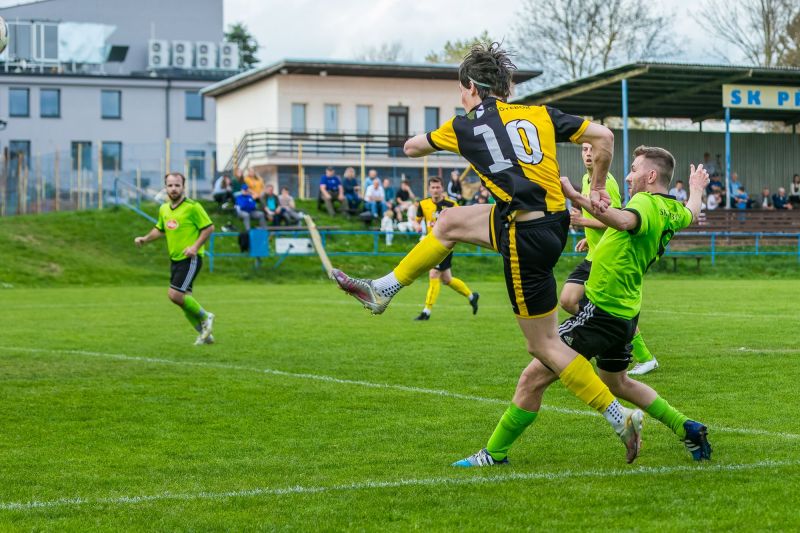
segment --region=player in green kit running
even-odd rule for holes
[[[560,295],[560,306],[572,315],[576,315],[579,311],[579,303],[585,293],[584,286],[589,276],[594,250],[602,237],[607,227],[604,223],[598,220],[587,209],[580,209],[573,206],[571,213],[571,224],[585,228],[585,238],[578,242],[575,252],[587,251],[586,257],[567,278]],[[658,362],[646,346],[638,328],[632,342],[632,355],[637,364],[629,371],[629,375],[642,375],[658,368]],[[582,146],[582,160],[587,170],[582,179],[581,195],[588,197],[591,190],[591,176],[593,169],[592,146],[585,142]],[[606,180],[606,189],[610,198],[610,207],[621,208],[621,200],[618,186],[613,176],[609,173]]]
[[[140,247],[144,244],[165,235],[171,263],[171,279],[168,297],[175,304],[181,307],[188,321],[199,334],[195,342],[196,345],[209,344],[214,342],[212,331],[214,314],[206,311],[192,295],[193,282],[201,269],[205,243],[214,230],[212,221],[200,203],[184,197],[185,177],[179,173],[170,173],[165,176],[165,186],[170,200],[160,206],[157,223],[147,235],[135,238],[135,244]]]
[[[561,324],[559,334],[563,342],[588,359],[595,357],[600,378],[615,396],[630,401],[667,426],[682,440],[695,461],[710,459],[712,449],[708,441],[706,426],[690,419],[674,408],[647,385],[629,378],[626,371],[631,359],[631,341],[636,330],[641,305],[643,276],[650,266],[662,256],[668,243],[676,232],[690,225],[700,212],[702,194],[709,181],[708,174],[700,164],[696,170],[692,164],[689,181],[690,196],[686,206],[667,194],[675,165],[673,156],[665,149],[640,146],[635,152],[630,174],[626,178],[633,196],[624,209],[608,207],[604,212],[592,208],[592,203],[574,189],[567,178],[562,178],[563,193],[575,204],[592,211],[595,217],[608,226],[595,250],[592,266],[578,313]],[[453,464],[460,467],[489,466],[506,462],[510,446],[536,418],[544,392],[558,377],[539,360],[535,359],[524,387],[518,387],[514,402],[505,412],[484,449]]]

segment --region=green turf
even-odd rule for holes
[[[644,378],[675,406],[710,425],[714,461],[695,465],[675,437],[655,421],[647,420],[644,452],[634,465],[624,464],[624,449],[601,418],[587,415],[584,407],[557,383],[545,396],[546,409],[511,452],[511,466],[477,471],[452,470],[447,464],[481,448],[509,399],[519,372],[528,359],[501,283],[462,276],[482,294],[480,314],[473,318],[464,299],[444,287],[430,323],[412,322],[424,299],[424,282],[402,291],[385,315],[374,318],[331,285],[274,285],[260,281],[225,283],[204,273],[197,283],[197,299],[218,315],[216,345],[197,348],[181,313],[167,301],[164,279],[157,285],[80,288],[11,289],[0,293],[0,530],[393,530],[493,531],[498,530],[791,530],[800,527],[800,512],[795,503],[800,470],[797,391],[797,281],[650,279],[646,284],[641,330],[663,368]]]

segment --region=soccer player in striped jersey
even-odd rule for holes
[[[452,252],[429,271],[429,286],[426,297],[424,310],[414,320],[423,321],[430,319],[431,311],[438,297],[442,282],[446,285],[467,298],[473,310],[473,314],[477,314],[479,293],[473,293],[466,284],[460,279],[452,276],[451,268],[452,260]],[[429,197],[422,200],[416,217],[417,223],[425,223],[426,234],[432,231],[441,213],[446,209],[458,207],[458,203],[445,195],[442,180],[437,177],[431,177],[428,181]]]
[[[608,203],[605,181],[613,151],[613,135],[608,128],[546,106],[529,106],[506,103],[511,91],[514,65],[497,43],[473,46],[458,69],[462,106],[469,111],[465,115],[453,117],[436,130],[413,137],[405,143],[404,152],[411,157],[420,157],[443,149],[466,158],[495,199],[496,205],[477,204],[443,211],[434,229],[388,274],[376,280],[352,278],[335,268],[331,276],[343,290],[354,297],[375,314],[383,313],[394,295],[448,256],[457,242],[471,243],[495,250],[502,255],[507,289],[512,307],[534,361],[522,371],[512,403],[501,424],[521,433],[537,414],[531,410],[530,376],[539,361],[555,372],[569,391],[604,416],[626,446],[626,460],[631,463],[638,456],[643,412],[623,407],[595,373],[591,364],[559,339],[557,318],[558,296],[553,270],[566,243],[569,223],[556,155],[556,142],[590,143],[593,147],[594,159],[591,199],[593,206],[606,207]],[[481,460],[492,463],[504,461],[483,451]]]
[[[206,311],[192,295],[193,283],[202,266],[202,258],[204,254],[204,245],[214,229],[212,222],[201,204],[185,196],[185,178],[182,174],[175,172],[165,175],[165,183],[169,200],[160,206],[158,217],[155,227],[145,236],[136,237],[134,242],[139,247],[162,236],[166,236],[168,250],[171,262],[171,279],[168,296],[171,301],[182,309],[187,320],[199,334],[195,342],[196,345],[209,344],[214,342],[212,331],[215,314]]]
[[[577,314],[579,310],[579,303],[584,294],[584,285],[588,278],[591,267],[591,263],[594,250],[602,237],[607,227],[604,223],[596,219],[589,210],[573,207],[571,214],[571,221],[574,226],[580,226],[584,228],[585,236],[576,246],[576,251],[587,251],[586,259],[580,263],[568,277],[561,291],[560,300],[561,307],[572,315]],[[645,344],[638,327],[632,342],[632,351],[633,357],[637,364],[629,371],[629,375],[642,375],[658,368],[658,363]],[[591,190],[592,158],[592,146],[585,142],[582,146],[582,159],[587,171],[582,178],[582,195],[588,197]],[[621,208],[621,200],[618,186],[613,176],[609,173],[606,180],[606,189],[610,198],[610,207]]]

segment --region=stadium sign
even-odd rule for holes
[[[800,87],[765,86],[723,84],[723,107],[734,108],[792,110],[800,110]]]

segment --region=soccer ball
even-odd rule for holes
[[[8,26],[5,20],[0,16],[0,54],[4,51],[8,43],[8,37],[9,33]]]

